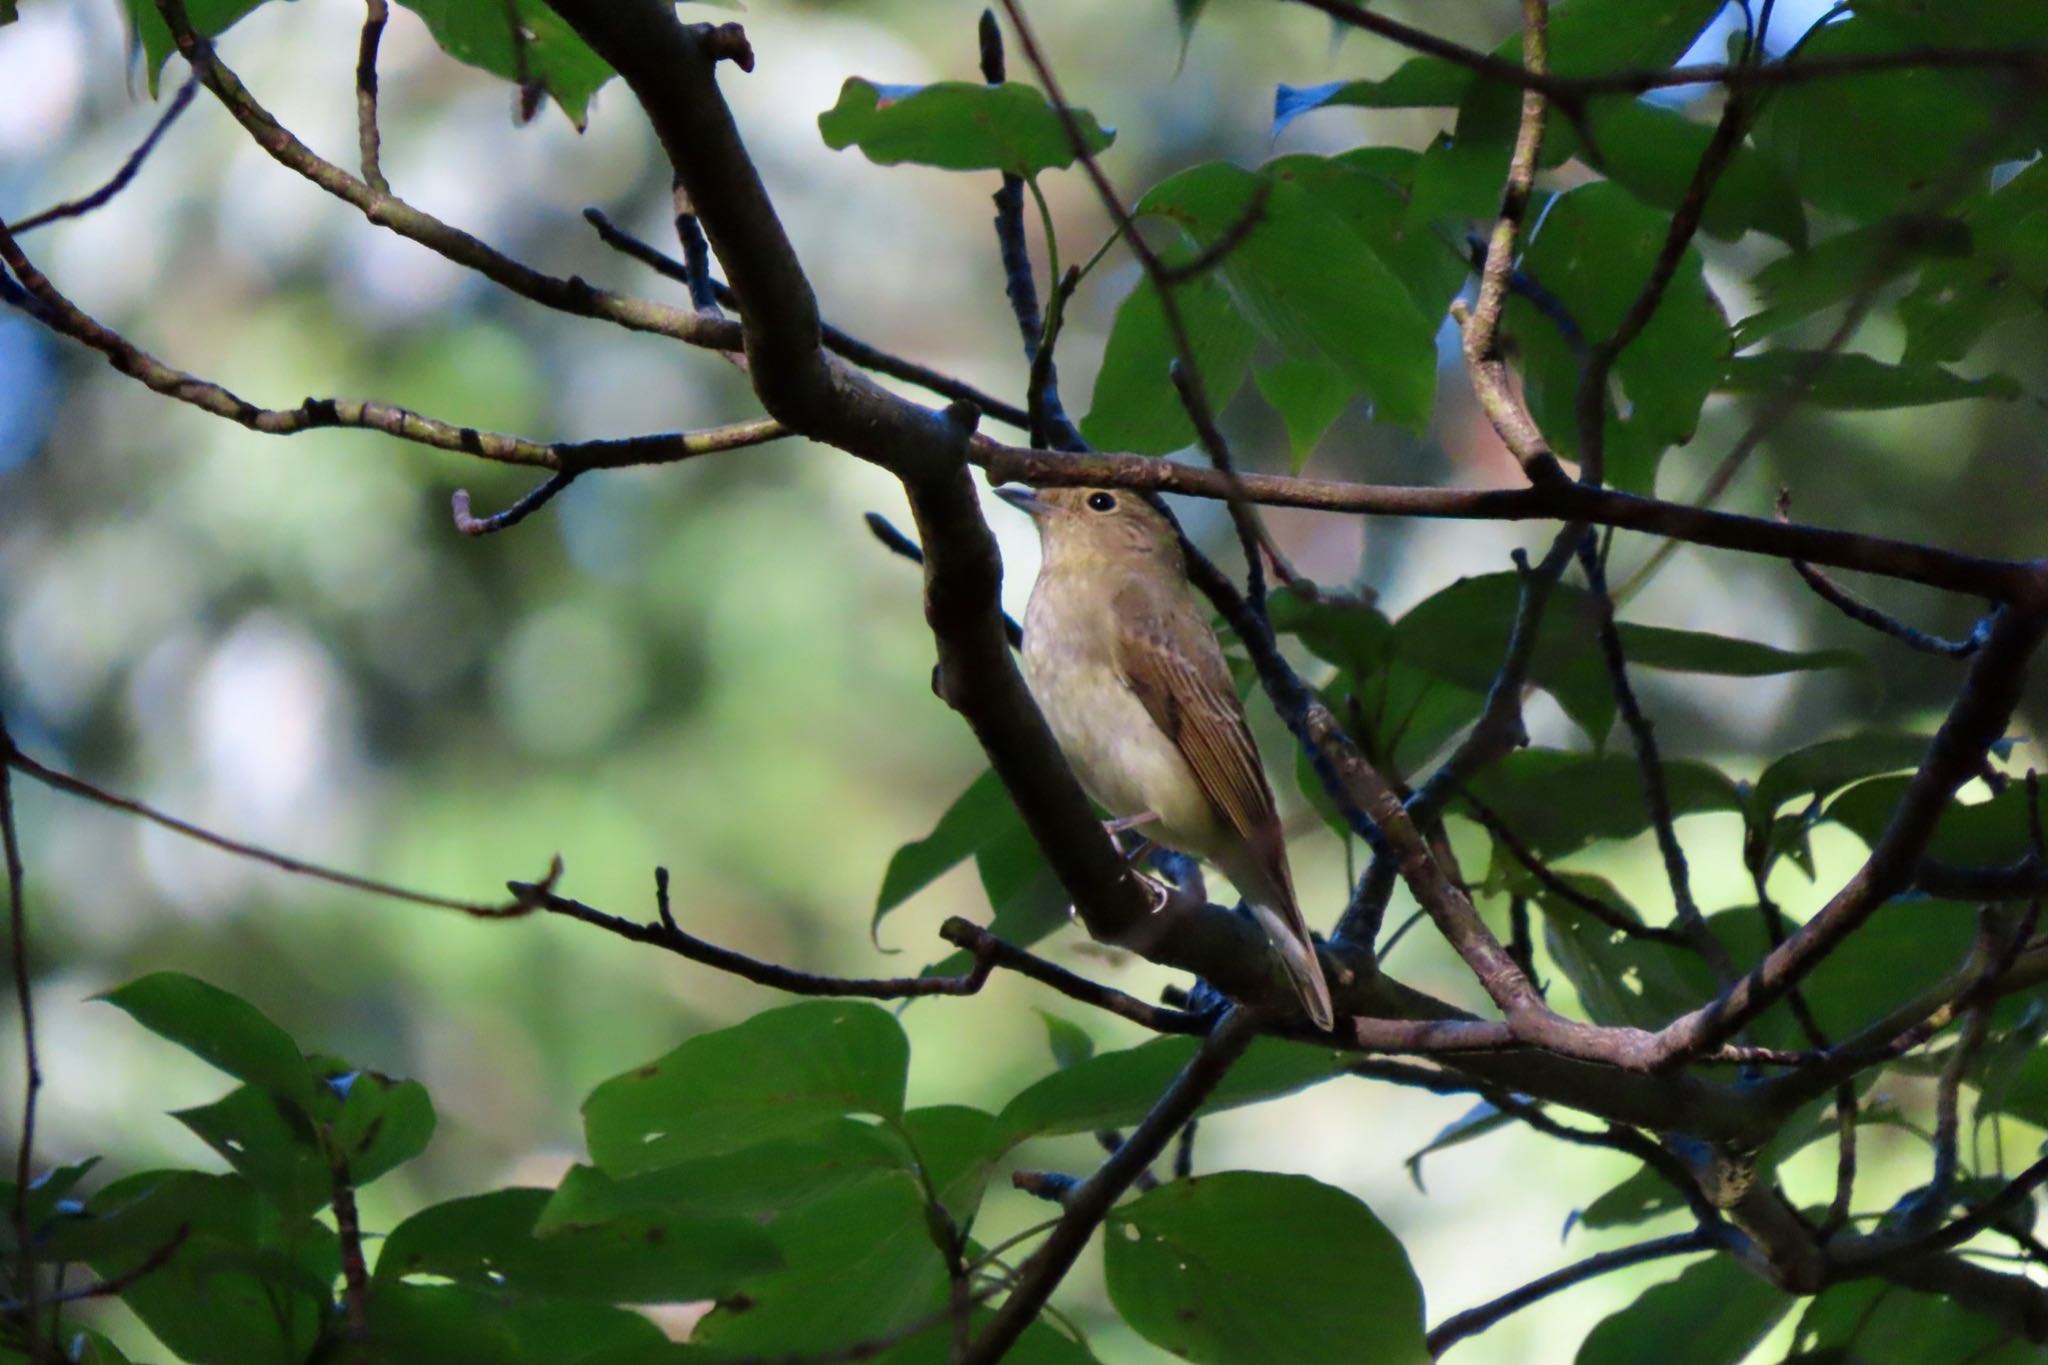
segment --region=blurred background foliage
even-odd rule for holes
[[[14,314],[0,315],[0,701],[24,749],[206,825],[410,886],[480,899],[564,856],[569,894],[634,918],[651,914],[653,866],[668,865],[684,927],[752,955],[833,973],[906,973],[941,955],[933,930],[946,914],[987,915],[973,874],[955,870],[867,936],[874,893],[892,850],[923,833],[983,765],[968,733],[932,695],[917,575],[868,538],[863,511],[906,520],[889,476],[800,442],[583,479],[530,523],[483,541],[456,535],[446,510],[455,488],[502,507],[531,476],[348,431],[262,437],[158,398]],[[562,922],[479,923],[303,884],[31,787],[22,794],[47,1076],[41,1150],[56,1160],[104,1151],[119,1170],[208,1158],[164,1112],[212,1097],[218,1078],[88,997],[151,969],[184,969],[247,996],[309,1046],[428,1084],[441,1120],[428,1154],[365,1194],[365,1226],[383,1229],[423,1202],[512,1183],[550,1183],[582,1147],[577,1102],[600,1079],[773,1002],[769,993]],[[742,376],[709,356],[535,308],[386,233],[274,166],[204,95],[119,200],[24,244],[79,303],[157,354],[269,405],[316,393],[374,397],[475,426],[569,440],[705,425],[756,412]],[[879,166],[822,144],[816,122],[850,75],[891,83],[974,77],[976,3],[759,1],[743,18],[761,63],[722,82],[831,321],[1007,396],[1024,381],[989,224],[993,179]],[[1515,1132],[1431,1157],[1426,1196],[1401,1163],[1466,1105],[1356,1080],[1203,1123],[1200,1164],[1301,1170],[1358,1192],[1404,1241],[1440,1319],[1615,1236],[1558,1229],[1627,1164]],[[1108,6],[1065,0],[1034,7],[1071,97],[1120,133],[1104,163],[1129,197],[1195,161],[1428,141],[1449,111],[1330,109],[1271,134],[1274,87],[1388,74],[1402,54],[1288,6],[1217,2],[1182,52],[1166,1]],[[581,133],[555,108],[518,127],[506,86],[445,58],[412,12],[394,6],[383,58],[385,167],[400,194],[529,262],[635,292],[678,292],[599,244],[579,215],[588,204],[666,244],[669,172],[625,90],[600,90]],[[2040,403],[2033,396],[1888,412],[1799,412],[1738,478],[1726,505],[1761,512],[1783,482],[1805,518],[2000,556],[2038,553]],[[1666,750],[1752,777],[1769,755],[1856,725],[1923,730],[1946,700],[1954,669],[1855,634],[1775,563],[1683,550],[1630,608],[1632,618],[1806,648],[1852,643],[1875,668],[1754,680],[1642,677]],[[30,0],[0,46],[0,204],[14,214],[98,184],[156,118],[114,0]],[[1397,612],[1462,575],[1495,572],[1548,528],[1274,514],[1271,524],[1300,567],[1326,584],[1372,587]],[[1039,1017],[1078,1012],[1001,975],[983,999],[910,1006],[911,1101],[995,1105],[1051,1065]],[[223,46],[284,123],[328,156],[352,159],[356,6],[334,0],[263,6]],[[1485,485],[1519,478],[1471,403],[1449,343],[1431,425],[1421,438],[1348,411],[1314,449],[1309,473],[1373,481]],[[1645,1268],[1544,1303],[1459,1350],[1473,1364],[1520,1360],[1585,1328],[1669,1269]],[[1079,294],[1060,355],[1070,409],[1084,413],[1103,339],[1135,269],[1115,257]],[[1350,856],[1285,782],[1305,903],[1325,927],[1342,901]],[[1711,398],[1695,441],[1663,460],[1659,491],[1688,497],[1757,410],[1754,397]],[[1686,819],[1704,910],[1748,902],[1735,815]],[[1708,278],[1732,318],[1755,311],[1747,277],[1782,246],[1756,235],[1708,249]],[[1044,180],[1067,260],[1100,242],[1107,223],[1078,176]],[[1287,433],[1250,387],[1227,416],[1246,465],[1287,469]],[[1160,1359],[1106,1313],[1092,1259],[1069,1292],[1105,1361]],[[2048,392],[2038,340],[1994,331],[1961,366]],[[1384,8],[1483,47],[1513,26],[1512,4]],[[1065,930],[1045,951],[1143,995],[1166,975]],[[1577,860],[1652,907],[1665,897],[1646,838]],[[1427,931],[1404,943],[1393,967],[1429,990],[1471,1001],[1470,981]],[[1931,629],[1961,633],[1971,604],[1888,584],[1881,600]],[[1021,518],[992,509],[1019,607],[1037,550]],[[1821,886],[1861,855],[1853,835],[1816,832]],[[1879,1128],[1865,1137],[1867,1171],[1918,1151],[1910,1135]],[[998,1194],[989,1236],[1037,1219],[1041,1205]],[[1224,554],[1230,539],[1213,506],[1189,505],[1190,526]],[[1531,705],[1539,741],[1576,742],[1547,697]],[[1857,344],[1896,355],[1898,323],[1880,308]],[[1093,1148],[1077,1138],[1030,1161],[1076,1169]],[[1293,766],[1283,736],[1260,718],[1276,779]],[[1820,6],[1780,4],[1779,32],[1799,33]],[[1136,1041],[1100,1015],[1076,1020],[1104,1044]],[[0,1094],[19,1087],[13,1034],[0,1049]],[[1718,59],[1731,33],[1724,15],[1692,55]],[[1622,574],[1652,547],[1622,540]]]

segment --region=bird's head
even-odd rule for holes
[[[1158,561],[1178,568],[1182,559],[1177,531],[1163,514],[1134,491],[1081,487],[1031,489],[1012,486],[995,489],[998,496],[1030,515],[1040,534],[1046,567],[1091,567],[1102,564],[1128,564]]]

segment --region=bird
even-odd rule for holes
[[[997,496],[1030,516],[1040,536],[1043,560],[1026,609],[1021,650],[1024,678],[1063,753],[1088,794],[1112,816],[1113,829],[1132,828],[1161,846],[1207,860],[1231,880],[1270,942],[1307,1017],[1323,1032],[1333,1027],[1334,1010],[1315,947],[1294,892],[1276,805],[1206,605],[1190,583],[1178,530],[1163,512],[1133,492],[1093,487],[1025,488],[1013,485],[996,489]]]

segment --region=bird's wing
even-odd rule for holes
[[[1289,888],[1275,803],[1219,643],[1191,600],[1175,600],[1145,584],[1131,584],[1114,593],[1111,606],[1120,628],[1116,635],[1117,666],[1152,718],[1176,745],[1215,811],[1245,838],[1278,889]]]

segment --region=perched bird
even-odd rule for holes
[[[1243,896],[1274,947],[1307,1016],[1325,1031],[1334,1023],[1330,994],[1293,890],[1275,803],[1208,612],[1189,580],[1177,532],[1165,516],[1134,493],[1092,488],[1002,489],[997,494],[1032,517],[1041,537],[1044,559],[1026,611],[1022,651],[1025,679],[1080,782],[1121,828],[1133,828],[1163,846],[1205,859],[1222,871]]]

